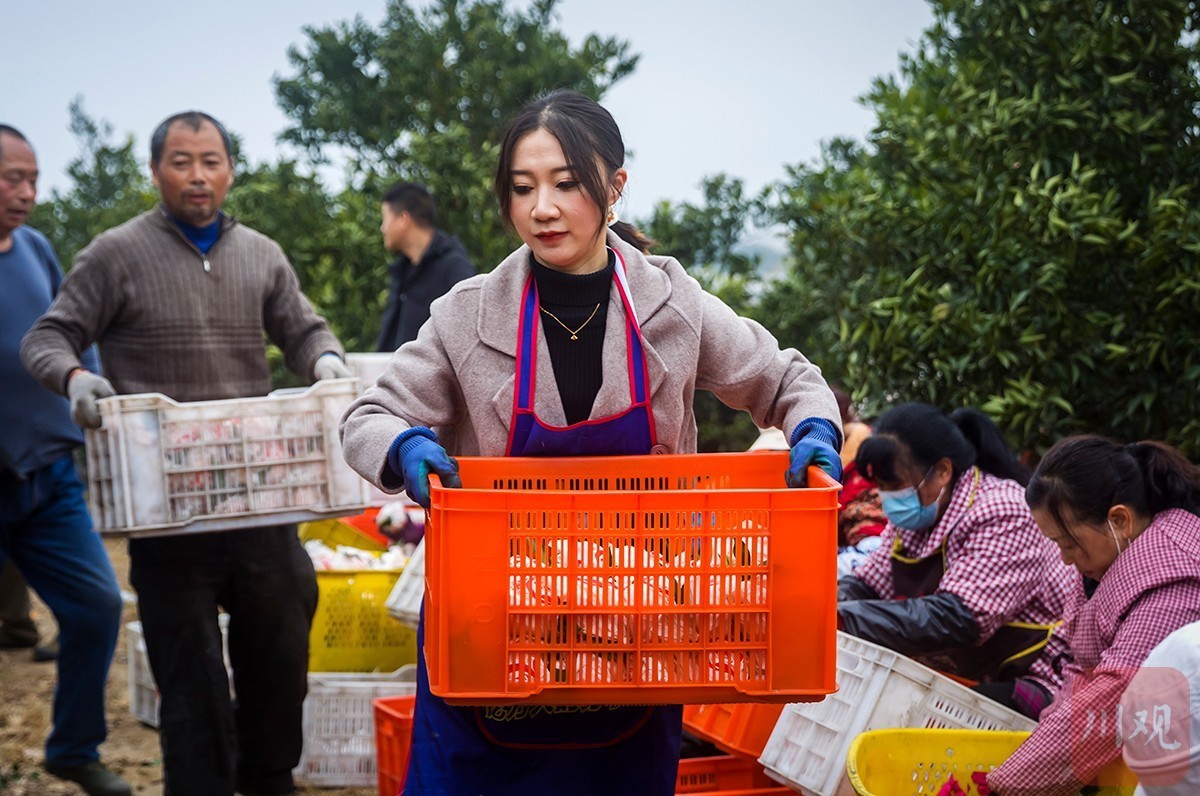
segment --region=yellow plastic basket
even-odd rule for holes
[[[301,541],[318,540],[333,548],[342,545],[381,554],[387,549],[384,545],[343,520],[337,519],[328,519],[298,524],[298,531]]]
[[[309,671],[317,672],[391,672],[416,660],[416,633],[391,617],[387,611],[385,603],[400,574],[398,570],[346,570],[316,572],[319,591],[318,605],[310,633]]]
[[[977,791],[971,781],[971,773],[978,771],[991,771],[1007,759],[1029,736],[1028,732],[946,729],[885,729],[860,733],[850,745],[847,756],[847,775],[858,796],[935,796],[952,775],[969,796],[976,796]],[[1137,782],[1119,759],[1098,775],[1097,781],[1106,785],[1098,792],[1107,796],[1130,796]]]

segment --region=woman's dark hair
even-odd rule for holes
[[[1081,435],[1066,438],[1053,445],[1040,462],[1026,489],[1026,501],[1032,509],[1048,511],[1063,532],[1070,534],[1068,520],[1098,525],[1104,523],[1112,506],[1124,503],[1142,517],[1151,517],[1169,508],[1180,508],[1200,515],[1200,470],[1174,448],[1161,442],[1146,441],[1125,445],[1097,435]]]
[[[617,236],[644,254],[649,254],[653,246],[657,245],[657,241],[650,238],[632,224],[622,221],[618,221],[610,227]]]
[[[1009,449],[996,425],[980,411],[967,408],[956,409],[948,417],[935,407],[921,403],[905,403],[892,408],[882,414],[874,427],[873,435],[864,440],[856,457],[857,469],[871,480],[892,483],[897,482],[896,467],[909,462],[925,472],[944,457],[951,460],[954,479],[974,465],[995,476],[1014,480],[1023,485],[1029,481],[1029,472]]]
[[[849,394],[837,386],[831,385],[830,388],[834,395],[839,411],[843,426],[860,420],[851,399]]]
[[[601,211],[601,222],[596,231],[597,237],[603,233],[608,202],[608,192],[613,174],[624,165],[625,149],[620,130],[609,112],[595,101],[579,92],[561,89],[540,96],[523,107],[510,122],[502,143],[494,183],[494,189],[500,205],[505,223],[511,225],[512,169],[515,148],[525,136],[542,128],[558,141],[576,181]],[[614,233],[642,252],[648,252],[653,243],[631,224],[619,221],[611,226]]]

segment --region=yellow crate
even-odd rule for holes
[[[389,616],[385,603],[400,574],[399,570],[317,571],[319,600],[310,635],[309,671],[318,672],[389,672],[416,661],[416,633]]]
[[[384,545],[343,520],[337,519],[324,520],[302,523],[298,526],[299,537],[301,541],[319,540],[331,548],[335,548],[339,545],[380,553],[387,549]]]
[[[971,772],[993,770],[1006,760],[1029,736],[1028,732],[951,729],[882,729],[860,733],[850,745],[847,757],[847,775],[858,796],[931,796],[936,795],[952,774],[969,796],[977,793],[971,782]],[[1096,781],[1102,785],[1098,793],[1108,796],[1130,796],[1137,782],[1119,759],[1100,773]]]

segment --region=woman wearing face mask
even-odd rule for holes
[[[878,484],[883,510],[888,519],[881,545],[852,574],[839,579],[839,619],[846,632],[883,645],[955,675],[984,682],[978,690],[1036,719],[1059,681],[1053,662],[1066,648],[1051,635],[1061,617],[1073,575],[1038,529],[1023,498],[1028,471],[1017,461],[992,421],[976,410],[960,409],[947,416],[932,406],[912,402],[892,408],[880,416],[873,435],[863,442],[856,459],[857,470]]]
[[[1173,448],[1158,442],[1141,442],[1125,446],[1097,436],[1063,439],[1048,451],[1029,484],[1025,497],[1041,530],[1059,548],[1063,560],[1079,571],[1059,636],[1068,641],[1075,661],[1065,668],[1064,684],[1031,736],[1007,762],[987,776],[989,785],[1000,796],[1072,794],[1106,765],[1122,755],[1121,743],[1179,743],[1179,731],[1189,720],[1181,714],[1124,715],[1117,709],[1124,691],[1153,648],[1174,631],[1200,619],[1200,471]]]

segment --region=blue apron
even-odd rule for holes
[[[532,794],[673,796],[675,789],[682,725],[682,707],[526,706],[496,708],[451,706],[430,693],[424,654],[424,612],[418,631],[418,681],[412,747],[404,794],[445,794],[449,796]],[[531,275],[525,287],[518,330],[514,407],[506,456],[637,455],[657,451],[643,345],[624,274],[624,264],[618,252],[613,275],[624,308],[631,407],[623,412],[566,426],[547,426],[534,412],[537,335],[540,322],[536,286]]]

